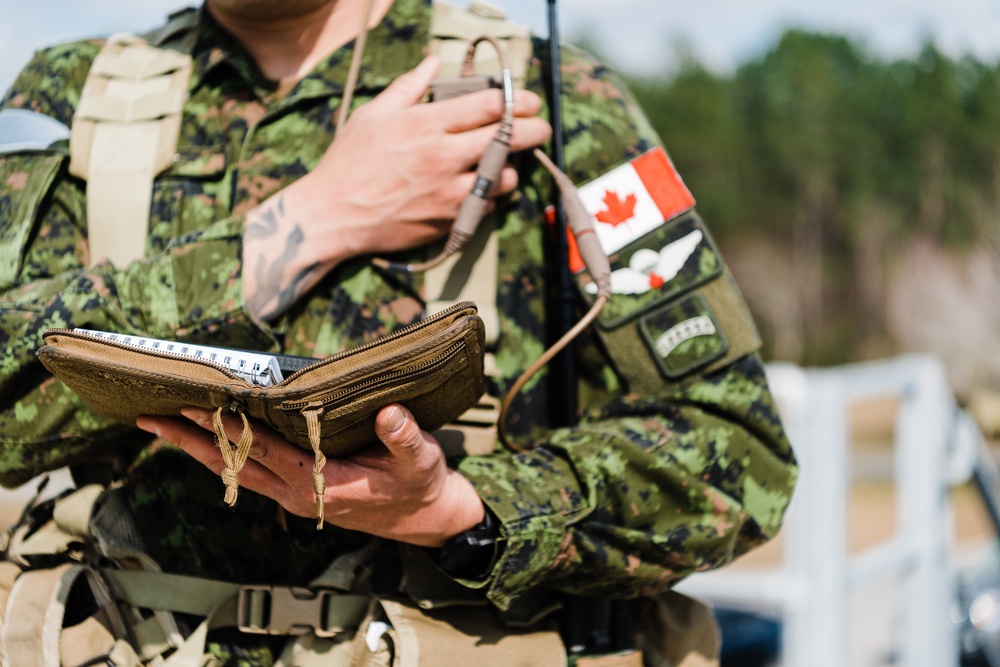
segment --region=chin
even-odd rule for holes
[[[315,11],[323,7],[334,5],[340,2],[346,2],[350,0],[206,0],[206,5],[214,12],[221,13],[228,17],[247,20],[265,19],[270,20],[298,17]]]

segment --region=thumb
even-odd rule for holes
[[[427,442],[414,417],[407,409],[397,404],[384,407],[376,416],[375,429],[377,436],[394,456],[400,456],[408,458],[415,458],[421,449]]]
[[[414,69],[398,77],[381,93],[369,103],[388,108],[401,108],[413,105],[421,101],[439,70],[441,63],[440,58],[435,55],[429,55]]]

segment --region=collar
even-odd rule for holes
[[[416,66],[424,56],[430,36],[431,0],[396,0],[383,20],[369,32],[357,87],[357,96],[370,97],[385,88],[392,80]],[[265,78],[245,48],[213,19],[209,12],[202,10],[198,22],[198,33],[192,53],[193,65],[190,91],[218,80],[217,74],[223,69],[236,76],[263,101],[272,98],[278,84]],[[307,97],[341,95],[356,43],[352,41],[330,54],[292,88],[282,102],[289,104]]]

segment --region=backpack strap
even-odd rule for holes
[[[497,299],[499,252],[495,215],[483,220],[466,249],[425,273],[424,297],[429,315],[441,311],[462,300],[474,300],[486,326],[486,341],[488,348],[495,345],[499,332],[499,318],[496,303]],[[430,33],[430,51],[442,57],[441,77],[455,77],[460,76],[470,41],[482,35],[490,35],[499,41],[507,53],[515,84],[522,88],[532,51],[530,31],[527,27],[506,21],[503,11],[481,0],[474,0],[466,10],[441,2],[434,2]],[[495,74],[500,71],[500,63],[492,49],[477,49],[475,62],[477,74]]]
[[[442,311],[463,300],[474,300],[485,325],[487,348],[495,347],[499,334],[499,313],[497,303],[499,260],[499,242],[496,231],[497,217],[491,214],[481,222],[474,236],[462,253],[457,253],[424,274],[424,296],[428,314]],[[506,51],[515,86],[523,89],[532,52],[530,28],[506,21],[502,10],[482,0],[474,0],[466,10],[439,1],[433,4],[430,51],[442,57],[441,77],[456,77],[461,74],[469,43],[478,36],[489,35],[498,40]],[[485,394],[480,402],[451,424],[434,433],[449,457],[489,454],[496,444],[496,424],[499,413],[499,401]],[[474,63],[478,74],[497,74],[501,64],[491,48],[477,49]],[[487,353],[485,360],[487,375],[496,376],[498,371],[493,354]]]
[[[87,216],[91,266],[106,259],[119,268],[144,256],[154,177],[172,164],[179,137],[182,112],[192,68],[191,50],[194,39],[182,39],[172,47],[161,45],[183,30],[192,36],[199,15],[194,11],[175,14],[165,28],[150,34],[151,39],[120,33],[109,38],[91,65],[73,121],[70,142],[70,173],[87,181]]]

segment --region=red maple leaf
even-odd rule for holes
[[[623,202],[617,192],[606,190],[605,195],[603,200],[607,208],[595,215],[596,219],[601,222],[612,225],[614,227],[626,222],[634,216],[635,208],[637,201],[635,194],[629,194]]]

